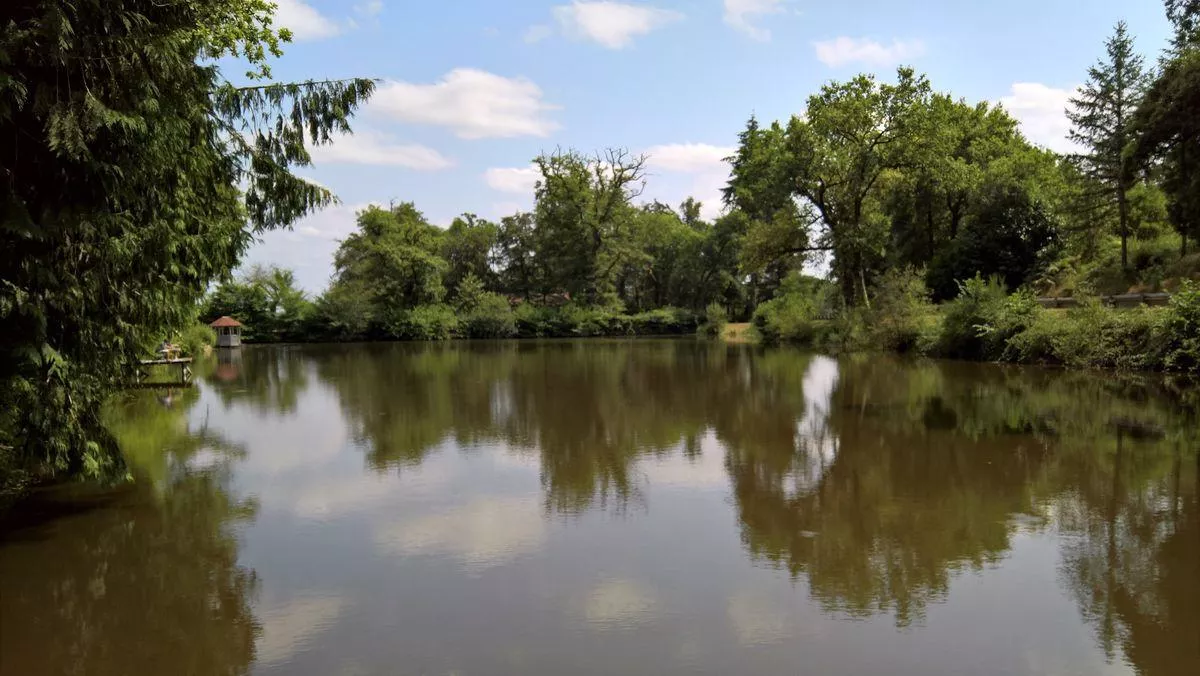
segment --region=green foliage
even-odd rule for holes
[[[201,314],[203,320],[210,321],[222,316],[231,316],[243,323],[243,339],[247,342],[280,342],[304,339],[313,310],[312,304],[301,289],[296,288],[292,271],[273,266],[269,267],[254,266],[239,279],[224,282],[206,299]]]
[[[443,231],[428,222],[412,203],[401,203],[386,210],[373,205],[358,214],[359,230],[342,241],[335,255],[335,285],[347,284],[369,290],[372,306],[379,317],[419,305],[440,303],[446,294],[442,279],[449,266],[440,255]]]
[[[1194,42],[1189,47],[1175,54],[1164,63],[1136,113],[1134,125],[1138,133],[1131,152],[1131,162],[1145,169],[1152,169],[1161,175],[1161,185],[1168,198],[1167,212],[1171,223],[1182,237],[1182,253],[1186,254],[1188,239],[1200,241],[1200,165],[1195,158],[1200,157],[1200,117],[1194,114],[1200,107],[1200,51]]]
[[[834,255],[832,269],[840,284],[845,305],[865,303],[867,277],[879,266],[888,237],[887,222],[881,209],[880,177],[908,162],[907,152],[917,135],[917,116],[932,92],[927,79],[904,67],[897,71],[897,84],[879,82],[873,75],[860,75],[846,82],[835,82],[823,86],[819,93],[809,98],[805,117],[792,117],[786,129],[787,167],[785,174],[797,197],[814,206]]]
[[[500,294],[484,292],[467,312],[460,310],[460,329],[465,337],[494,339],[513,337],[517,332],[516,320],[508,300]]]
[[[614,274],[622,264],[638,253],[633,245],[634,211],[630,201],[641,193],[646,159],[640,156],[631,156],[623,150],[608,150],[602,155],[587,157],[573,151],[542,155],[533,161],[541,173],[535,192],[535,215],[537,226],[533,234],[540,267],[548,290],[567,292],[574,298],[590,304],[599,303],[604,294],[613,290]]]
[[[920,273],[915,268],[892,268],[881,276],[876,284],[870,308],[867,312],[866,328],[873,348],[904,352],[917,351],[930,341],[936,321],[935,309],[929,299],[929,293]]]
[[[632,332],[632,323],[630,317],[616,308],[600,306],[587,306],[573,303],[561,307],[562,323],[572,336],[589,337],[627,335]]]
[[[790,342],[811,345],[817,335],[817,309],[813,296],[800,292],[785,292],[762,304],[757,308],[753,316],[753,323],[765,343]]]
[[[334,340],[349,340],[360,339],[366,336],[374,320],[374,313],[369,292],[359,284],[334,284],[316,300],[309,336],[316,336]]]
[[[178,340],[184,354],[190,356],[201,356],[216,344],[216,333],[209,325],[197,322],[189,326],[182,331]]]
[[[928,269],[927,282],[936,300],[946,300],[954,297],[961,281],[977,276],[997,276],[1010,288],[1017,288],[1033,280],[1036,272],[1057,255],[1058,231],[1056,222],[1043,204],[1032,201],[1028,194],[1019,190],[1008,190],[987,199],[961,235],[935,256]]]
[[[728,323],[728,314],[724,306],[719,303],[713,302],[706,307],[704,321],[700,328],[701,332],[707,337],[712,338],[717,338],[723,335],[725,329]]]
[[[452,307],[442,304],[426,304],[407,309],[396,310],[393,315],[384,318],[384,328],[388,337],[403,340],[433,341],[451,339],[457,335],[460,327],[459,319]]]
[[[480,219],[472,214],[466,214],[454,220],[442,238],[441,255],[446,261],[445,286],[449,289],[456,289],[469,274],[477,278],[482,286],[494,288],[498,282],[497,275],[492,266],[493,252],[499,241],[500,227],[486,220]]]
[[[630,317],[630,329],[633,334],[646,336],[677,335],[694,334],[699,324],[699,320],[696,314],[688,310],[671,307],[666,307],[635,314]]]
[[[488,293],[479,278],[469,271],[457,285],[455,293],[455,306],[458,311],[464,313],[472,312],[481,304]]]
[[[0,188],[0,245],[6,253],[0,268],[0,317],[7,329],[0,343],[0,444],[13,449],[18,464],[44,474],[122,475],[113,444],[100,422],[98,409],[150,340],[186,326],[209,282],[230,273],[258,230],[282,226],[332,199],[331,193],[291,174],[291,168],[310,163],[307,148],[348,130],[348,117],[374,88],[370,80],[237,87],[224,79],[216,62],[227,55],[249,59],[255,78],[269,77],[266,61],[289,36],[271,29],[272,4],[259,0],[153,3],[113,0],[64,3],[36,0],[7,7],[0,31],[0,138],[0,175],[9,177]]]
[[[959,284],[959,294],[954,300],[944,306],[943,319],[935,350],[940,355],[959,359],[986,360],[994,359],[995,340],[988,328],[996,324],[1004,309],[1007,299],[1006,289],[1001,281],[996,278],[984,280],[980,275]]]
[[[518,335],[523,338],[541,338],[570,335],[562,320],[562,314],[558,309],[529,303],[521,303],[513,311]]]
[[[1200,372],[1200,283],[1185,281],[1172,298],[1168,315],[1162,323],[1162,334],[1166,340],[1162,365],[1169,370]]]
[[[1128,268],[1127,243],[1133,232],[1130,195],[1136,180],[1126,148],[1133,138],[1132,120],[1148,85],[1148,74],[1144,68],[1144,59],[1134,51],[1133,38],[1129,35],[1125,22],[1121,21],[1115,27],[1114,34],[1106,43],[1107,57],[1089,70],[1089,79],[1072,100],[1068,114],[1073,126],[1069,137],[1084,149],[1084,153],[1073,157],[1083,174],[1098,190],[1091,196],[1096,208],[1093,212],[1093,218],[1101,211],[1116,212],[1117,233],[1121,241],[1123,270]]]
[[[526,304],[517,305],[513,313],[517,328],[516,335],[522,338],[571,337],[686,335],[695,333],[700,324],[699,316],[689,310],[679,308],[667,307],[630,315],[614,307],[588,306],[569,304],[556,308]]]
[[[1043,312],[1026,330],[1012,337],[1010,359],[1017,361],[1058,364],[1076,367],[1135,369],[1161,368],[1162,347],[1159,343],[1163,312],[1151,309],[1115,310],[1104,307],[1093,300],[1071,310]]]

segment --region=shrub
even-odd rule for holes
[[[181,331],[179,343],[185,355],[200,356],[216,344],[216,333],[210,326],[197,322]]]
[[[691,311],[680,308],[666,307],[637,314],[630,318],[633,334],[646,336],[655,335],[677,335],[690,334],[695,332],[699,323],[698,317]]]
[[[816,336],[816,310],[814,298],[807,294],[796,292],[786,292],[760,305],[755,311],[753,318],[754,325],[766,343],[790,342],[812,344]]]
[[[943,320],[934,348],[937,355],[955,358],[978,360],[989,360],[988,349],[994,343],[994,338],[985,339],[986,327],[991,326],[999,316],[1007,298],[1005,287],[996,277],[985,281],[979,275],[959,284],[958,296],[944,306]]]
[[[847,352],[871,350],[877,347],[873,342],[869,326],[870,321],[868,311],[862,308],[845,308],[837,313],[830,322],[813,321],[811,344],[828,349]]]
[[[483,338],[489,339],[513,337],[517,332],[516,319],[507,299],[499,294],[485,292],[477,297],[472,308],[461,315],[460,324],[464,335],[471,338]]]
[[[465,314],[474,310],[485,301],[488,294],[483,284],[474,273],[468,272],[456,287],[455,300],[455,307],[461,313]]]
[[[1105,238],[1094,260],[1087,264],[1083,276],[1086,285],[1099,295],[1125,293],[1135,285],[1139,290],[1153,290],[1161,288],[1174,274],[1179,262],[1180,239],[1178,234],[1171,232],[1147,239],[1130,239],[1129,244],[1129,271],[1122,269],[1119,238],[1113,237]]]
[[[1183,281],[1173,297],[1163,322],[1163,335],[1165,344],[1163,348],[1163,365],[1165,369],[1183,371],[1200,371],[1200,284],[1190,281]]]
[[[369,331],[373,332],[377,328],[371,299],[367,290],[358,284],[335,283],[319,297],[315,303],[315,309],[309,322],[308,331],[310,335],[315,335],[335,340],[351,340],[365,338]]]
[[[452,307],[442,304],[428,304],[397,312],[386,322],[386,329],[392,337],[404,340],[446,340],[456,336],[460,323]]]
[[[517,306],[513,312],[518,337],[527,338],[554,337],[569,335],[563,321],[561,313],[555,308],[535,305],[526,302]]]
[[[866,316],[865,331],[873,347],[902,352],[916,351],[929,342],[927,337],[935,323],[935,310],[929,299],[929,292],[919,271],[906,267],[888,270],[878,281],[871,307]],[[852,334],[844,337],[854,340]]]
[[[1123,310],[1108,308],[1093,299],[1071,310],[1042,312],[1026,329],[1012,336],[1008,341],[1010,358],[1017,361],[1060,364],[1075,367],[1105,367],[1125,369],[1148,369],[1162,367],[1164,347],[1163,319],[1168,314],[1161,310],[1146,308]]]
[[[561,307],[562,321],[568,331],[568,335],[587,337],[627,335],[632,332],[632,319],[615,308],[600,306],[586,306],[569,303]]]
[[[705,336],[712,338],[717,338],[723,335],[725,328],[728,323],[728,315],[725,307],[719,303],[713,302],[706,307],[705,314],[705,320],[700,329]]]

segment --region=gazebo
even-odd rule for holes
[[[241,339],[242,324],[231,317],[227,316],[223,316],[209,324],[217,333],[217,346],[224,348],[240,347]]]

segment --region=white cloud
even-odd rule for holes
[[[362,16],[371,17],[377,16],[382,12],[384,5],[382,0],[369,0],[354,6],[355,12]]]
[[[502,138],[522,136],[547,136],[560,126],[547,117],[547,113],[559,107],[544,102],[541,88],[526,78],[509,78],[470,68],[459,68],[449,72],[441,81],[431,84],[420,84],[392,81],[381,86],[373,96],[369,106],[400,121],[449,127],[463,139]]]
[[[648,157],[648,165],[667,171],[672,171],[688,173],[696,173],[712,171],[727,171],[727,166],[723,159],[734,154],[736,148],[697,143],[659,145],[648,148],[645,152]]]
[[[771,37],[770,31],[752,24],[752,20],[762,16],[784,12],[784,0],[724,0],[724,19],[725,23],[744,33],[755,40],[768,41]]]
[[[534,191],[536,184],[541,178],[541,172],[535,165],[523,168],[490,168],[485,171],[485,180],[490,188],[503,192],[522,194],[530,194]]]
[[[549,37],[553,34],[553,28],[543,24],[536,24],[527,29],[523,37],[524,41],[529,44],[535,44]]]
[[[295,272],[299,286],[314,295],[326,288],[333,273],[333,258],[339,241],[357,230],[356,214],[370,203],[355,204],[336,204],[302,218],[294,224],[292,229],[283,229],[264,232],[243,261],[244,265],[251,265],[255,263],[274,264],[291,269]],[[293,422],[289,422],[289,430],[296,429]],[[310,430],[302,434],[311,434]]]
[[[399,144],[388,134],[371,130],[363,130],[351,135],[342,135],[335,138],[330,144],[314,147],[311,152],[315,164],[358,164],[403,167],[417,170],[428,171],[444,169],[453,166],[453,162],[434,149],[417,144]]]
[[[843,36],[832,40],[815,42],[814,45],[818,59],[827,66],[836,67],[854,63],[879,67],[894,65],[906,60],[920,56],[925,52],[924,43],[918,40],[909,41],[895,40],[888,46],[869,39],[858,39]]]
[[[1000,102],[1020,123],[1022,132],[1030,141],[1059,152],[1070,152],[1076,150],[1075,146],[1067,137],[1071,126],[1065,112],[1074,91],[1070,88],[1055,88],[1039,83],[1013,83],[1010,94],[1001,98]]]
[[[683,18],[682,14],[676,11],[614,2],[607,0],[584,2],[577,0],[570,5],[557,6],[552,9],[555,18],[565,33],[594,41],[609,49],[621,49],[630,45],[635,37],[646,34],[658,28]]]
[[[493,203],[490,207],[490,218],[499,219],[510,216],[529,209],[529,205],[513,201],[504,201]]]
[[[666,172],[691,175],[690,184],[686,186],[686,192],[673,191],[657,196],[671,204],[676,204],[686,197],[694,197],[702,203],[701,216],[711,221],[721,215],[723,208],[721,191],[728,182],[730,167],[723,159],[733,154],[735,148],[699,143],[653,145],[645,150],[649,167]]]
[[[729,176],[728,171],[699,174],[693,182],[689,196],[694,197],[702,203],[701,216],[707,220],[714,220],[725,212],[722,192],[728,182]]]
[[[316,40],[336,36],[340,31],[338,24],[301,0],[274,0],[277,6],[274,17],[274,25],[289,29],[292,33],[294,38],[299,41],[308,40]]]

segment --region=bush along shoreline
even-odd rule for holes
[[[1200,374],[1200,283],[1183,281],[1167,307],[1122,309],[1104,306],[1097,299],[1083,299],[1076,309],[1043,309],[1029,290],[1009,294],[1001,280],[976,278],[958,284],[958,296],[941,306],[933,303],[919,273],[908,268],[887,272],[879,282],[869,307],[833,312],[822,308],[822,290],[803,290],[795,286],[760,307],[754,314],[754,325],[764,344],[786,343],[833,351],[887,351],[912,355],[976,361]]]

